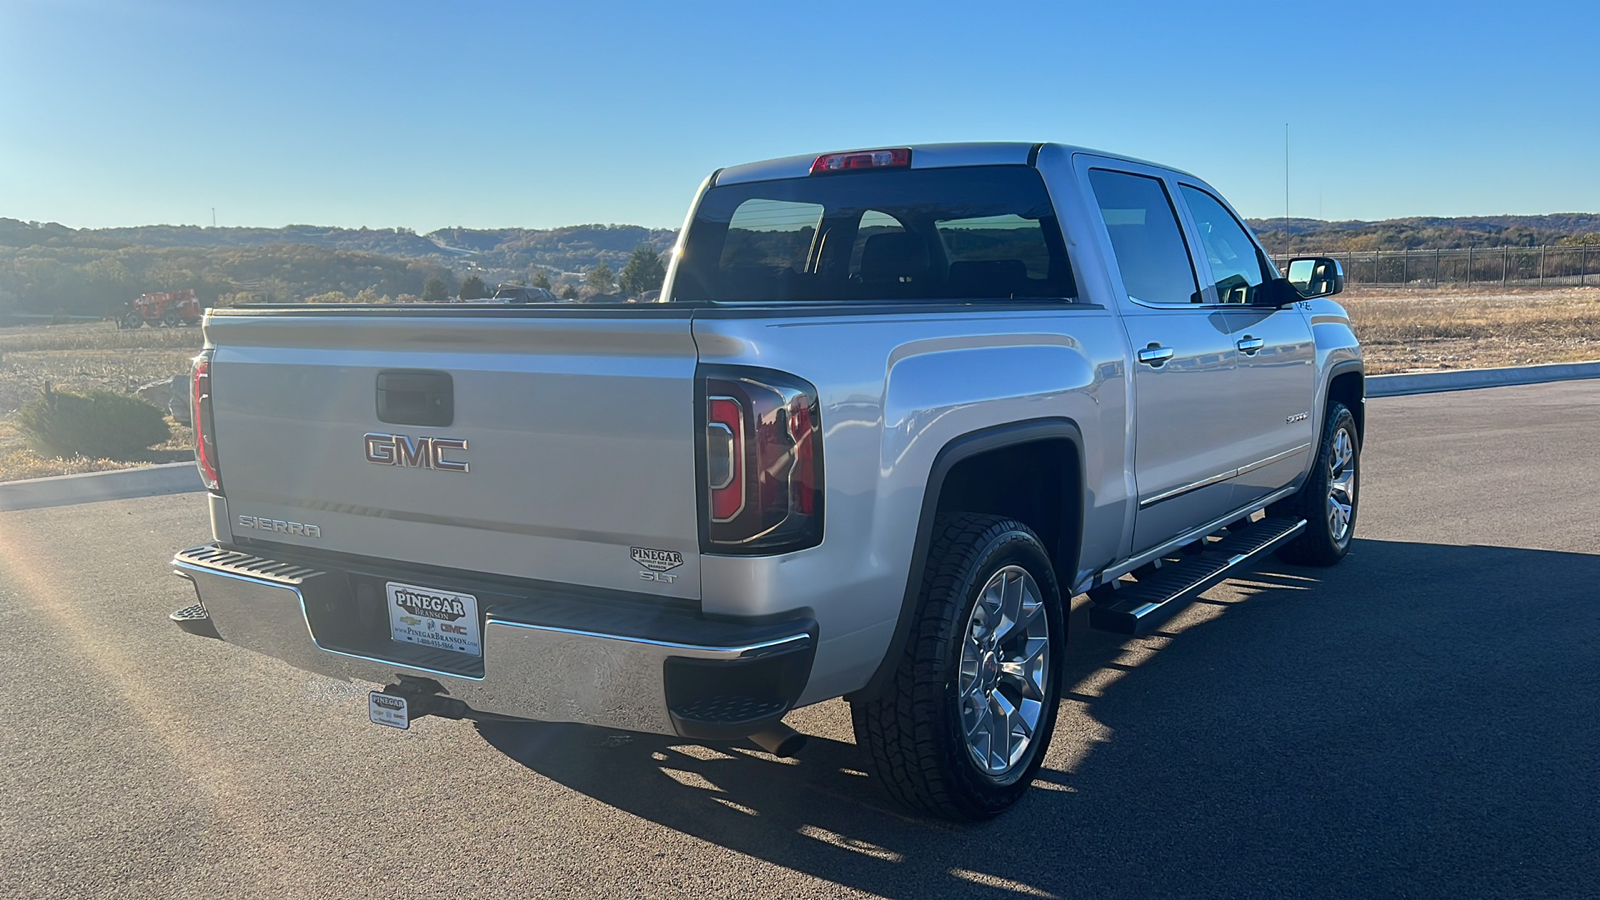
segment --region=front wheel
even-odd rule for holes
[[[1065,636],[1060,590],[1042,542],[1024,523],[993,515],[953,514],[939,516],[908,641],[890,682],[876,698],[852,701],[852,719],[857,742],[864,752],[868,770],[891,798],[915,811],[966,821],[993,817],[1015,803],[1028,788],[1045,755],[1055,723]]]
[[[1302,534],[1279,550],[1279,556],[1288,562],[1316,566],[1330,566],[1342,559],[1348,552],[1353,535],[1358,507],[1360,476],[1360,440],[1354,416],[1343,404],[1335,402],[1329,405],[1317,459],[1305,485],[1294,496],[1269,509],[1270,514],[1305,518],[1307,525]]]

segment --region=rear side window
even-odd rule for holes
[[[1025,165],[864,171],[714,187],[705,194],[687,235],[674,286],[675,301],[751,301],[1000,300],[1018,298],[1072,299],[1077,294],[1059,226],[1039,172]]]
[[[1176,213],[1161,181],[1149,177],[1094,168],[1089,176],[1128,295],[1138,301],[1163,304],[1198,303],[1203,300]]]

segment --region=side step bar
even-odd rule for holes
[[[1304,520],[1266,518],[1236,530],[1231,530],[1219,540],[1207,540],[1198,553],[1169,562],[1135,582],[1120,582],[1116,588],[1106,584],[1092,593],[1097,602],[1089,610],[1089,623],[1094,629],[1135,636],[1145,634],[1183,608],[1202,592],[1222,580],[1243,570],[1299,535],[1307,525]]]

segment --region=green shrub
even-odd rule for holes
[[[42,394],[22,407],[16,415],[16,422],[33,450],[42,456],[66,458],[79,455],[91,458],[126,458],[170,438],[170,430],[160,410],[136,398],[99,390],[81,394],[52,391],[47,384]]]

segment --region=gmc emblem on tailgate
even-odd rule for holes
[[[469,471],[469,463],[445,459],[443,453],[448,450],[465,450],[469,447],[465,439],[430,437],[413,438],[396,434],[369,433],[364,436],[366,460],[374,464],[428,469],[465,473]]]

